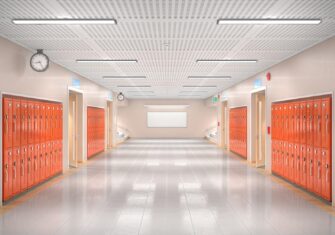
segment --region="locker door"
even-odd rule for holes
[[[323,198],[329,201],[331,201],[332,195],[331,197],[332,189],[332,176],[331,157],[330,150],[327,149],[323,149],[322,152],[322,167],[321,171],[322,177],[322,190],[321,188]]]
[[[310,146],[313,146],[313,116],[313,100],[307,100],[306,103],[306,114],[307,118],[306,129],[306,144]]]
[[[314,119],[313,128],[313,143],[314,147],[320,148],[322,147],[321,140],[322,142],[321,127],[322,108],[322,100],[320,99],[316,99],[315,101],[314,99],[313,113]]]
[[[289,143],[289,160],[288,158],[289,164],[289,180],[293,182],[295,182],[294,178],[295,168],[295,152],[294,145],[291,143]]]
[[[50,158],[50,174],[51,176],[54,175],[55,160],[54,147],[54,143],[52,140],[50,143],[50,150],[49,154]]]
[[[300,149],[300,145],[298,144],[294,144],[294,150],[295,154],[294,159],[294,182],[299,185],[301,185],[301,164]]]
[[[291,143],[293,143],[294,139],[293,137],[294,131],[294,123],[295,119],[294,114],[294,108],[293,103],[289,103],[288,106],[288,117],[289,121],[287,122],[289,122],[288,127],[288,141]]]
[[[50,104],[51,108],[51,112],[49,113],[51,113],[50,117],[51,121],[50,119],[51,123],[50,121],[51,133],[50,132],[51,137],[50,140],[53,140],[51,141],[55,140],[55,129],[56,131],[55,124],[55,106],[54,104]]]
[[[46,125],[45,120],[46,111],[46,107],[44,102],[41,102],[40,105],[40,134],[41,132],[40,139],[40,143],[44,143],[45,141],[46,134],[45,125]]]
[[[20,191],[22,192],[26,190],[27,188],[27,158],[28,150],[27,146],[23,146],[22,148],[21,146],[21,152],[20,173]],[[22,104],[21,105],[22,107]]]
[[[307,171],[308,173],[307,163],[308,159],[307,158],[306,146],[302,144],[301,146],[300,144],[300,159],[301,161],[300,174],[301,172],[300,177],[301,186],[304,188],[308,187],[307,186]]]
[[[13,136],[11,135],[13,134],[12,127],[13,127],[12,123],[13,107],[12,109],[13,104],[12,103],[12,99],[7,97],[4,97],[3,100],[3,146],[4,150],[5,150],[12,147]]]
[[[63,139],[63,107],[61,103],[60,106],[60,139]]]
[[[45,141],[49,141],[50,139],[50,119],[49,121],[50,117],[50,106],[47,102],[45,106],[46,107],[45,116]]]
[[[299,143],[300,135],[300,117],[301,119],[300,114],[300,103],[298,102],[296,102],[294,107],[295,111],[295,121],[294,138],[294,142],[298,144]]]
[[[331,98],[329,97],[322,99],[322,142],[322,147],[327,149],[331,149],[331,145],[332,145],[331,141],[332,131],[332,125]]]
[[[34,111],[34,103],[31,101],[29,101],[28,104],[28,144],[33,144],[34,142]]]
[[[46,160],[45,167],[46,171],[45,175],[46,173],[46,178],[49,178],[51,175],[51,165],[50,167],[51,162],[50,153],[51,145],[50,147],[50,142],[47,142],[46,145],[45,160]]]
[[[320,148],[314,148],[314,167],[315,171],[314,176],[314,185],[313,192],[321,196],[322,184],[321,171],[322,165],[321,167],[322,161],[321,154],[322,154]]]
[[[314,151],[312,147],[313,146],[306,146],[307,165],[307,172],[308,170],[307,177],[307,189],[312,192],[313,192],[314,188],[314,170],[315,172],[314,164],[314,160],[313,155]]]
[[[282,104],[279,104],[277,116],[277,131],[278,139],[283,140],[283,109]]]
[[[34,102],[34,142],[35,144],[39,144],[40,140],[40,103],[38,102]]]
[[[302,144],[306,144],[306,139],[307,135],[306,130],[307,120],[306,103],[307,102],[303,101],[300,104],[300,137],[299,137],[301,145]]]
[[[20,149],[19,147],[15,147],[14,149],[13,147],[12,157],[13,155],[13,164],[12,168],[13,170],[12,177],[13,175],[12,185],[13,183],[12,190],[12,195],[14,196],[20,193],[20,156]]]
[[[34,183],[35,185],[39,183],[40,181],[40,166],[39,161],[40,161],[39,157],[40,151],[40,146],[39,144],[35,144],[34,151],[33,165],[34,177]]]
[[[277,158],[278,164],[278,171],[279,175],[283,176],[284,164],[283,143],[282,141],[278,141],[277,144],[278,142],[277,151],[277,156],[278,160]]]
[[[272,162],[271,166],[272,170],[273,173],[277,173],[277,164],[276,149],[276,141],[274,140],[272,140]]]
[[[283,114],[282,112],[283,116],[283,140],[285,141],[289,141],[289,117],[288,108],[287,104],[283,104]]]
[[[13,125],[12,129],[13,133],[13,147],[20,147],[20,126],[21,128],[20,119],[21,119],[20,116],[21,116],[20,111],[21,110],[20,105],[20,100],[15,98],[12,99],[13,109],[12,108],[13,114],[12,119]]]
[[[283,149],[284,161],[283,172],[283,176],[287,179],[289,179],[289,156],[290,158],[289,149],[288,143],[286,140],[283,144]]]
[[[44,143],[41,144],[40,155],[40,167],[41,181],[44,181],[46,178],[46,144]]]
[[[4,149],[3,162],[3,200],[5,201],[11,198],[12,197],[13,187],[12,189],[13,183],[13,174],[12,176],[13,170],[13,157],[12,150],[10,149],[6,149],[5,151]]]
[[[27,145],[28,141],[28,104],[26,100],[22,99],[21,100],[20,106],[21,108],[20,112],[21,116],[21,136],[21,146],[23,146]]]
[[[28,148],[27,169],[27,184],[28,188],[31,188],[34,184],[34,168],[33,170],[34,164],[34,156],[35,154],[34,149],[34,145],[29,145]]]

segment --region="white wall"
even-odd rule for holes
[[[217,115],[216,107],[207,107],[204,100],[128,100],[128,105],[123,107],[120,106],[118,110],[118,125],[129,130],[130,137],[143,138],[195,138],[204,137],[207,129],[216,125],[217,119],[216,115]],[[147,111],[186,111],[188,114],[188,124],[187,128],[147,128]],[[149,109],[143,106],[148,104],[171,105],[180,104],[191,106],[182,110],[177,110],[171,109],[167,110]]]
[[[319,94],[333,94],[335,90],[335,36],[303,52],[280,63],[248,79],[243,82],[224,91],[220,94],[222,99],[228,99],[228,107],[243,106],[248,106],[248,125],[251,126],[251,92],[254,88],[254,81],[259,78],[266,88],[266,126],[271,126],[271,103],[275,101],[318,95]],[[266,170],[271,172],[271,135],[267,135],[266,144]],[[248,160],[251,160],[251,128],[248,128]],[[266,77],[267,72],[271,72],[271,80],[267,82]],[[333,168],[333,185],[335,181],[334,166]],[[334,161],[334,149],[333,151],[333,163]],[[333,103],[333,114],[334,112],[334,101]],[[335,142],[333,137],[333,147]],[[334,129],[334,121],[333,123],[333,131]],[[334,191],[333,198],[335,198]]]
[[[18,45],[5,39],[0,37],[0,90],[1,94],[13,94],[28,97],[39,98],[47,100],[52,100],[62,102],[63,106],[63,163],[64,170],[68,169],[68,111],[68,86],[71,86],[72,78],[80,79],[81,85],[80,89],[83,91],[83,99],[84,107],[83,116],[84,147],[86,143],[86,120],[87,106],[93,106],[106,107],[107,104],[106,99],[109,94],[108,90],[88,80],[83,77],[64,68],[54,63],[50,63],[49,69],[45,72],[41,73],[35,72],[30,68],[30,58],[33,53]],[[83,154],[86,156],[86,147]],[[2,150],[0,160],[2,161]]]

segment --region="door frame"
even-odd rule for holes
[[[221,147],[226,150],[228,149],[229,133],[229,125],[228,127],[229,117],[228,100],[225,100],[221,102],[221,123],[220,127],[221,139]]]
[[[264,87],[251,92],[251,149],[251,163],[258,167],[264,167],[265,165],[267,155],[266,152],[266,137],[267,139],[266,130],[266,106],[267,108],[266,99],[266,88]],[[259,120],[260,111],[262,111],[262,126],[259,125],[260,119]],[[263,102],[262,105],[262,110],[259,109],[260,95]],[[262,157],[263,158],[259,159],[259,151],[260,147],[262,152]],[[262,132],[261,136],[259,137],[260,127]],[[258,141],[261,140],[261,142]]]
[[[68,125],[68,165],[71,167],[78,167],[78,164],[85,161],[84,156],[83,148],[84,144],[83,137],[84,124],[83,115],[84,111],[83,106],[83,92],[77,89],[71,88],[69,88],[68,91]],[[70,140],[72,139],[73,141],[73,134],[70,129],[70,124],[71,120],[70,115],[72,112],[72,105],[70,101],[72,94],[75,98],[75,103],[76,119],[75,136],[74,134],[75,140],[75,144],[76,158],[75,162],[71,162],[72,155],[71,148],[71,144]]]

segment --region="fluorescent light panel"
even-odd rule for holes
[[[151,109],[165,109],[163,110],[168,109],[185,109],[191,106],[189,105],[144,105],[144,107]]]
[[[120,60],[104,59],[77,59],[76,62],[79,63],[136,63],[139,61],[135,59],[124,60]]]
[[[220,80],[227,80],[231,79],[231,76],[190,76],[187,78],[192,79],[203,79],[203,80],[207,79]]]
[[[194,90],[196,91],[180,91],[180,93],[206,93],[209,91],[200,91]]]
[[[323,21],[320,19],[279,19],[267,18],[261,19],[263,18],[260,18],[256,19],[219,19],[217,20],[217,24],[222,25],[269,25],[316,25],[321,23]]]
[[[226,59],[219,60],[213,59],[199,59],[195,61],[198,63],[204,63],[202,62],[209,63],[213,62],[216,63],[257,63],[258,61],[254,59],[247,60],[245,59],[236,59],[232,60]]]
[[[64,18],[60,19],[14,19],[11,21],[15,24],[20,25],[98,25],[96,24],[103,25],[116,25],[117,21],[114,19],[73,19]]]
[[[134,86],[128,85],[120,85],[116,87],[123,88],[149,88],[152,86],[148,85],[138,85]]]
[[[128,93],[154,93],[154,91],[125,91]]]
[[[145,76],[103,76],[103,79],[108,80],[128,79],[144,79],[147,77]]]
[[[187,88],[217,88],[217,86],[207,86],[203,85],[205,86],[199,85],[200,86],[190,85],[185,85],[182,87]]]

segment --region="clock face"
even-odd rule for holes
[[[33,70],[38,71],[36,72],[41,72],[46,71],[49,65],[49,60],[47,56],[45,54],[41,53],[36,53],[31,57],[30,64]]]
[[[119,101],[123,101],[124,100],[124,96],[121,92],[120,94],[118,94],[117,98]]]

